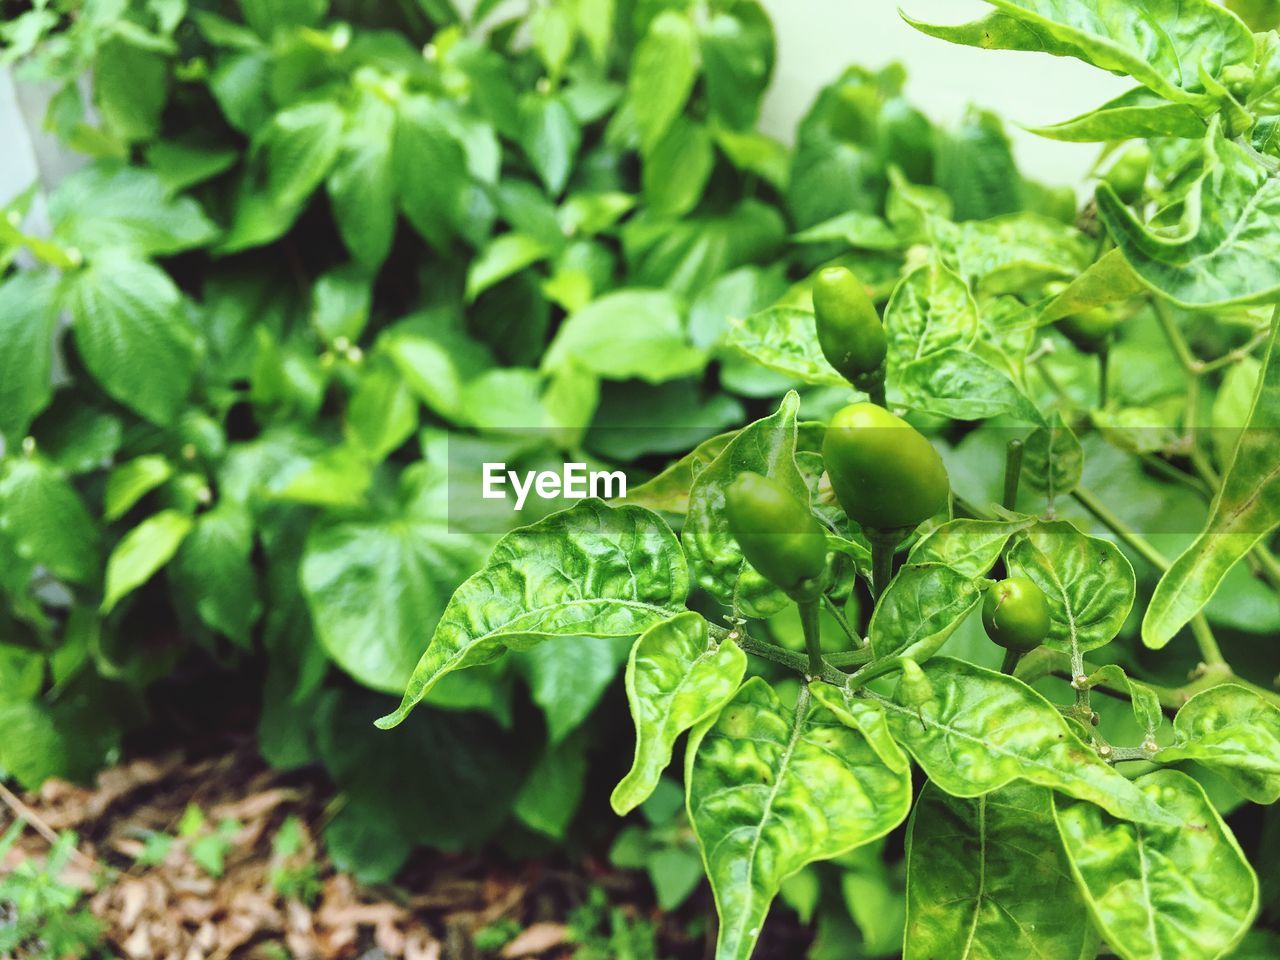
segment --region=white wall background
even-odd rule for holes
[[[1097,146],[1054,143],[1024,132],[1016,124],[1041,125],[1071,118],[1123,92],[1132,84],[1076,61],[1032,53],[982,50],[954,45],[923,35],[906,24],[899,15],[899,0],[762,0],[775,22],[780,52],[773,86],[765,104],[764,123],[770,134],[785,138],[818,90],[853,62],[875,68],[900,60],[909,69],[908,97],[931,117],[942,122],[957,120],[970,103],[993,110],[1007,120],[1020,164],[1028,175],[1053,183],[1079,185],[1100,151]],[[900,0],[902,10],[925,22],[954,24],[976,19],[993,9],[979,0]]]
[[[936,121],[956,121],[971,102],[1007,117],[1019,160],[1027,174],[1053,183],[1080,185],[1098,152],[1095,146],[1060,144],[1042,140],[1016,128],[1018,122],[1035,125],[1068,119],[1123,91],[1125,82],[1079,63],[1038,54],[986,51],[956,46],[924,36],[907,25],[898,14],[898,0],[762,0],[774,19],[780,51],[773,87],[764,106],[764,126],[772,134],[786,140],[818,90],[853,62],[875,68],[898,60],[907,65],[910,76],[907,94]],[[0,206],[27,187],[38,174],[47,187],[65,173],[66,163],[39,128],[42,106],[40,92],[13,83],[8,70],[0,70]],[[991,8],[979,0],[900,0],[911,15],[925,21],[956,23],[980,16]],[[22,124],[23,105],[31,122]]]

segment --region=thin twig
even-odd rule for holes
[[[0,800],[11,809],[17,819],[24,821],[52,846],[57,844],[60,839],[58,833],[0,780]],[[86,868],[93,869],[98,866],[96,861],[73,846],[73,856]]]

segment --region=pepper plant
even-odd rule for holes
[[[795,235],[788,268],[851,267],[865,290],[831,268],[730,327],[729,342],[748,358],[800,386],[763,419],[705,441],[621,502],[588,501],[506,535],[448,603],[396,711],[378,723],[393,728],[447,676],[574,637],[633,638],[625,682],[635,728],[635,760],[612,794],[614,811],[626,815],[653,792],[684,734],[685,802],[719,912],[718,960],[744,960],[754,952],[772,903],[798,876],[898,832],[905,839],[905,912],[900,943],[870,947],[874,918],[859,914],[865,949],[909,958],[1036,957],[1219,958],[1239,946],[1273,956],[1276,940],[1250,928],[1275,889],[1263,887],[1223,815],[1280,798],[1280,697],[1273,687],[1280,567],[1271,549],[1280,519],[1280,189],[1280,35],[1266,5],[1250,5],[1251,24],[1209,0],[994,1],[986,19],[957,26],[911,25],[953,43],[1064,55],[1133,79],[1137,87],[1092,112],[1038,131],[1049,138],[1107,144],[1095,199],[1065,224],[988,149],[958,188],[941,150],[925,164],[890,163],[884,205],[825,211]],[[805,652],[771,642],[778,615],[798,606]],[[886,302],[871,315],[862,293]]]

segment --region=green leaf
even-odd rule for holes
[[[1055,825],[1051,790],[1019,782],[973,799],[952,798],[930,782],[921,792],[909,822],[906,849],[907,871],[907,919],[903,960],[924,960],[1031,957],[1041,960],[1079,960],[1094,943],[1087,910],[1065,858]]]
[[[332,659],[356,680],[374,689],[391,693],[401,690],[411,677],[424,635],[429,635],[441,618],[449,592],[475,567],[481,553],[476,537],[450,532],[443,498],[444,480],[433,476],[423,479],[421,490],[409,491],[405,501],[391,516],[347,519],[335,518],[315,524],[307,538],[300,565],[300,582],[312,615],[317,637]]]
[[[104,596],[101,606],[102,613],[109,613],[121,599],[144,584],[172,558],[192,528],[192,517],[171,509],[150,516],[126,534],[115,547],[108,558],[105,577]]]
[[[932,564],[909,564],[899,571],[877,602],[868,630],[871,645],[877,660],[903,656],[923,663],[936,652],[980,602],[982,596],[974,579],[947,566]]]
[[[1049,504],[1053,504],[1057,497],[1069,495],[1080,482],[1083,469],[1083,451],[1073,431],[1064,421],[1060,412],[1055,412],[1050,423],[1035,430],[1024,441],[1023,477],[1029,486],[1046,494]]]
[[[1119,547],[1109,541],[1085,535],[1067,521],[1038,523],[1026,532],[1007,554],[1007,563],[1011,574],[1028,577],[1044,592],[1051,614],[1050,632],[1045,644],[1051,648],[1076,656],[1105,645],[1115,638],[1127,618],[1135,597],[1136,581],[1132,566]]]
[[[123,141],[130,142],[153,139],[159,131],[161,116],[169,96],[168,59],[157,52],[143,49],[117,37],[110,39],[99,47],[93,73],[94,101],[107,127]]]
[[[1040,324],[1047,324],[1091,309],[1131,298],[1143,292],[1144,287],[1119,250],[1112,250],[1097,260],[1071,282],[1067,288],[1047,305],[1039,319]]]
[[[1046,138],[1067,142],[1108,142],[1157,137],[1196,139],[1204,136],[1206,128],[1202,119],[1195,109],[1184,103],[1173,103],[1140,87],[1129,91],[1082,115],[1054,125],[1026,128],[1031,132]]]
[[[145,495],[167,481],[175,473],[172,464],[161,455],[143,455],[114,468],[108,477],[104,493],[104,520],[111,522],[123,516]]]
[[[371,462],[380,462],[409,439],[418,425],[418,401],[398,372],[390,364],[374,366],[365,373],[352,396],[347,410],[346,427],[349,438],[366,452]]]
[[[117,256],[129,251],[142,256],[166,256],[210,243],[217,235],[216,227],[204,214],[198,203],[189,197],[174,196],[160,175],[152,171],[102,162],[73,174],[61,183],[51,196],[49,205],[54,237],[60,243],[78,248],[92,260],[96,253]]]
[[[975,421],[1006,414],[1020,421],[1040,424],[1045,419],[1031,401],[1007,375],[978,354],[966,349],[952,347],[900,365],[891,384],[897,387],[906,405],[919,411],[960,420]]]
[[[976,338],[978,330],[978,307],[965,281],[953,271],[940,263],[919,268],[903,278],[895,290],[885,310],[884,323],[890,346],[890,367],[899,367],[953,348],[967,349]]]
[[[48,404],[52,396],[52,364],[57,316],[55,301],[57,286],[56,275],[50,272],[23,272],[15,274],[0,284],[0,342],[5,346],[0,352],[0,433],[5,439],[8,449],[13,449],[20,443],[32,421]]]
[[[776,414],[747,426],[732,437],[710,465],[695,475],[682,532],[682,540],[697,585],[725,606],[750,618],[765,618],[781,610],[789,601],[784,593],[760,576],[746,561],[737,542],[729,530],[725,506],[725,490],[740,473],[750,471],[766,476],[787,487],[797,497],[809,498],[808,488],[795,460],[797,432],[796,421],[800,400],[792,391],[785,396]]]
[[[702,198],[714,165],[714,152],[711,136],[706,126],[685,117],[678,117],[643,160],[642,180],[645,199],[656,215],[679,217],[696,207]]]
[[[1280,709],[1257,694],[1237,684],[1223,684],[1198,693],[1183,705],[1174,719],[1174,742],[1153,757],[1157,762],[1196,761],[1218,773],[1243,795],[1255,803],[1270,804],[1280,799]]]
[[[148,164],[171,195],[205,182],[231,168],[239,158],[239,151],[232,149],[222,149],[179,140],[159,140],[146,147],[145,156]]]
[[[369,271],[376,271],[386,259],[394,237],[396,222],[396,184],[393,149],[396,120],[395,109],[373,93],[366,93],[359,101],[358,107],[349,115],[336,160],[327,180],[327,190],[339,232],[350,254]]]
[[[341,108],[332,102],[322,100],[291,107],[276,114],[265,129],[255,138],[253,148],[265,165],[267,197],[278,207],[287,208],[299,205],[323,182],[336,160],[341,144],[346,118]]]
[[[606,379],[623,380],[636,378],[655,384],[701,372],[708,356],[689,342],[680,304],[671,293],[660,290],[629,289],[606,294],[567,317],[548,348],[542,364],[544,370],[551,370],[569,363]]]
[[[443,248],[464,215],[469,183],[465,152],[444,116],[445,108],[431,96],[419,95],[404,98],[399,104],[394,144],[394,168],[396,187],[402,209],[415,230],[434,247]]]
[[[698,57],[696,32],[688,15],[672,10],[665,10],[652,20],[647,31],[636,48],[630,71],[626,105],[633,114],[639,134],[642,153],[648,155],[681,113],[692,90],[697,75]]]
[[[472,302],[486,290],[509,277],[549,256],[552,251],[536,238],[519,232],[513,232],[494,237],[468,266],[465,295],[467,302]]]
[[[1032,520],[996,521],[957,519],[943,524],[930,532],[913,546],[909,555],[910,564],[942,564],[967,577],[982,577],[989,573],[1011,537],[1031,525]]]
[[[1276,350],[1280,333],[1280,313],[1274,322],[1263,373],[1257,388],[1248,427],[1241,432],[1203,533],[1177,558],[1158,583],[1142,622],[1143,644],[1159,650],[1208,602],[1233,566],[1280,523],[1280,397],[1280,351]]]
[[[785,709],[775,692],[760,678],[749,679],[717,717],[704,721],[690,736],[686,776],[689,815],[702,852],[720,918],[716,956],[721,960],[748,960],[771,904],[784,878],[811,862],[834,858],[886,834],[906,817],[912,792],[907,772],[886,767],[861,733],[845,725],[802,687],[795,711]]]
[[[1141,777],[1133,783],[1150,801],[1169,811],[1184,824],[1180,828],[1118,821],[1091,804],[1055,799],[1055,814],[1068,858],[1095,921],[1108,944],[1125,960],[1211,960],[1222,956],[1247,932],[1258,907],[1258,881],[1236,842],[1198,783],[1178,771],[1160,770]]]
[[[581,129],[569,109],[561,98],[533,93],[523,96],[520,102],[521,130],[520,142],[530,162],[551,194],[558,197],[564,190],[582,139]]]
[[[507,649],[526,649],[561,636],[631,637],[682,608],[689,586],[684,556],[672,532],[657,515],[637,507],[610,508],[596,499],[587,501],[501,538],[485,566],[461,585],[450,600],[407,687],[400,709],[377,722],[385,729],[401,722],[441,676],[453,671],[495,660]]]
[[[1141,280],[1156,292],[1180,304],[1195,308],[1271,302],[1280,288],[1280,179],[1245,147],[1228,138],[1219,121],[1215,120],[1204,143],[1203,172],[1191,183],[1181,202],[1182,215],[1176,225],[1158,227],[1144,223],[1120,201],[1108,184],[1103,183],[1097,194],[1098,212],[1116,244]]]
[[[1036,51],[1080,59],[1104,70],[1128,75],[1165,99],[1210,107],[1212,102],[1204,92],[1197,66],[1216,78],[1227,65],[1253,62],[1254,42],[1251,31],[1237,18],[1210,0],[1132,0],[1117,10],[1101,3],[1065,4],[1055,0],[987,0],[998,9],[984,19],[956,27],[931,25],[907,18],[909,23],[926,34],[957,43],[989,49]]]
[[[911,753],[929,778],[951,796],[976,797],[1021,779],[1097,804],[1120,818],[1178,826],[1181,822],[1160,808],[1074,735],[1056,707],[1019,680],[951,658],[936,657],[921,666],[937,696],[917,711],[881,697],[866,701],[830,686],[823,687],[823,698],[842,698],[850,708],[862,702],[879,708],[894,738]]]
[[[252,557],[254,538],[252,519],[245,507],[225,501],[214,509],[199,515],[177,553],[169,570],[169,576],[192,604],[197,616],[210,628],[228,637],[244,649],[251,647],[251,630],[262,610]]]
[[[1150,741],[1154,742],[1155,735],[1163,720],[1163,710],[1156,692],[1150,687],[1129,677],[1118,664],[1107,664],[1086,677],[1085,687],[1093,687],[1103,683],[1128,692],[1135,721]]]
[[[953,216],[956,221],[983,220],[1019,211],[1022,207],[1024,188],[1003,123],[995,114],[971,107],[954,130],[937,132],[936,185],[952,198],[954,210]]]
[[[735,3],[731,12],[716,12],[700,29],[700,43],[708,102],[712,116],[730,128],[740,130],[753,128],[759,114],[761,98],[768,85],[775,60],[775,41],[772,23],[766,11],[756,2]]]
[[[903,241],[896,231],[882,218],[876,215],[856,210],[851,210],[815,225],[798,233],[792,238],[795,243],[816,244],[839,242],[854,248],[879,251],[896,251],[902,249]]]
[[[60,301],[70,315],[76,345],[89,372],[114,399],[159,425],[174,421],[190,389],[197,364],[197,347],[194,331],[186,317],[183,296],[165,271],[127,254],[103,253],[85,268],[65,278]]]
[[[56,576],[74,583],[87,584],[97,578],[100,562],[100,537],[98,529],[75,488],[58,471],[42,460],[10,458],[0,476],[0,534],[12,539],[14,552],[22,559],[44,565]]]
[[[556,840],[563,840],[566,831],[581,802],[587,770],[583,736],[574,736],[553,745],[549,745],[536,765],[515,801],[513,812],[522,823],[534,830]]]
[[[615,788],[611,797],[612,808],[621,817],[649,798],[671,760],[674,743],[681,734],[719,711],[736,693],[746,669],[747,657],[735,641],[726,638],[717,645],[709,640],[707,620],[695,612],[687,612],[652,627],[641,636],[632,649],[626,672],[627,695],[636,732],[635,756],[630,770]]]
[[[832,367],[823,354],[817,336],[814,312],[786,306],[777,306],[752,314],[741,320],[730,318],[727,343],[762,366],[805,383],[824,386],[848,387],[848,381]]]
[[[693,481],[697,474],[711,464],[732,439],[735,433],[731,432],[718,435],[700,443],[688,454],[673,463],[655,477],[637,487],[629,488],[626,502],[658,511],[680,514],[687,514]]]
[[[625,661],[632,645],[628,637],[604,639],[593,637],[565,636],[514,655],[516,665],[528,685],[530,698],[541,708],[547,725],[547,739],[550,744],[557,744],[576,730],[590,716]],[[449,675],[436,687],[435,692],[452,679],[469,676],[478,671],[471,670]],[[429,702],[435,702],[434,692]]]

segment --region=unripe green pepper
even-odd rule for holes
[[[1152,158],[1150,149],[1144,143],[1138,143],[1127,149],[1112,166],[1104,178],[1124,204],[1133,204],[1142,198],[1144,192]]]
[[[1051,622],[1048,602],[1042,590],[1028,577],[1014,576],[995,584],[987,590],[982,613],[984,627],[990,639],[998,645],[1016,653],[1026,653],[1041,645],[1048,636]]]
[[[827,361],[843,376],[852,382],[879,371],[885,361],[888,347],[885,331],[878,313],[862,282],[845,267],[828,267],[819,272],[813,281],[813,298],[819,342]]]
[[[1098,353],[1109,343],[1120,324],[1120,320],[1112,311],[1105,307],[1097,307],[1060,319],[1056,325],[1059,331],[1079,349],[1087,353]]]
[[[950,486],[947,472],[938,453],[926,438],[908,423],[876,404],[860,403],[846,407],[835,415],[824,438],[823,454],[832,489],[846,514],[861,526],[872,530],[893,530],[913,527],[946,508]]]
[[[763,577],[797,599],[812,599],[819,591],[820,580],[825,570],[827,553],[825,531],[807,506],[779,483],[759,474],[747,472],[738,476],[726,491],[726,512],[730,531],[737,540],[746,559]]]

